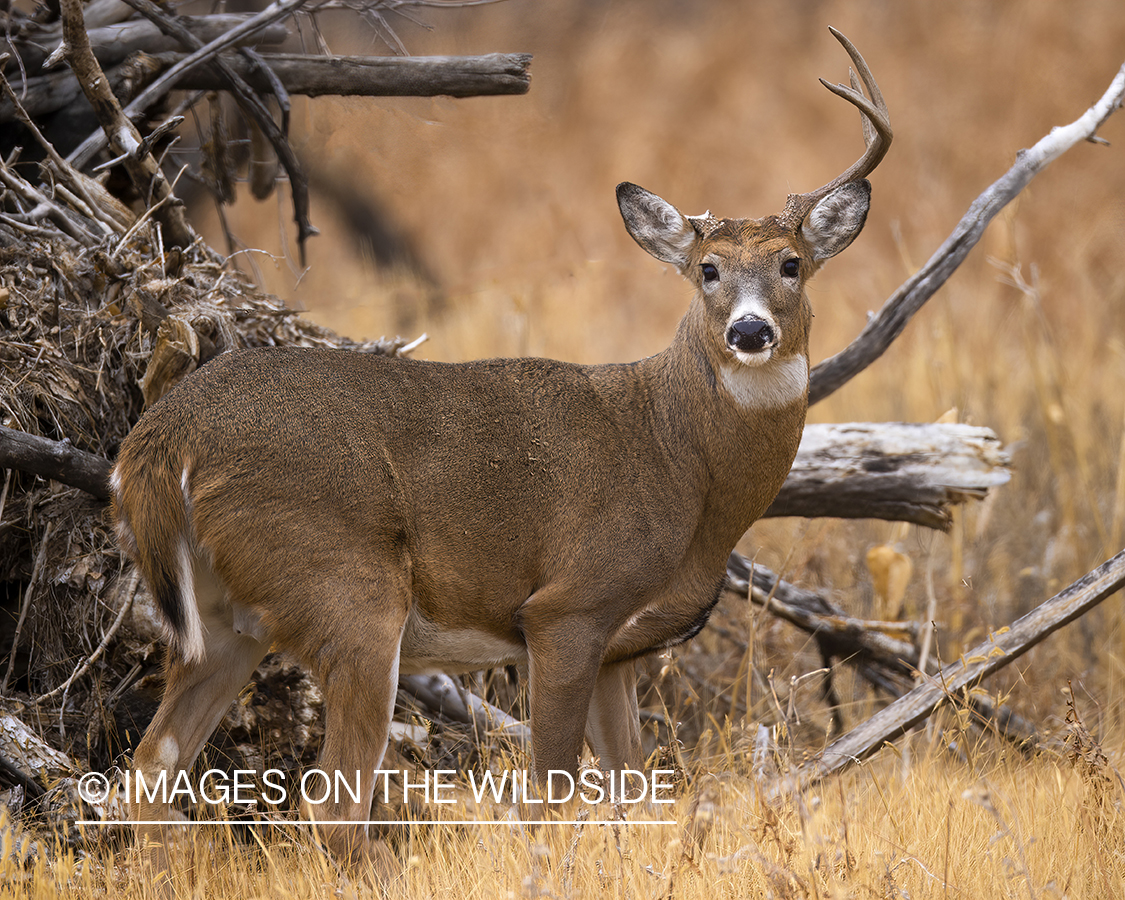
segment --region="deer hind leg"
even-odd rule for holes
[[[316,822],[318,836],[335,856],[351,866],[372,865],[378,878],[385,881],[398,874],[399,864],[385,843],[368,835],[367,821],[370,817],[376,777],[387,748],[389,729],[397,692],[401,641],[412,596],[405,574],[378,573],[366,578],[350,567],[347,585],[319,586],[322,596],[327,592],[331,609],[349,613],[338,617],[322,616],[315,631],[299,650],[299,655],[310,663],[324,690],[326,711],[325,739],[317,767],[328,777],[310,781],[302,802],[304,816]]]
[[[222,586],[210,568],[196,559],[194,569],[194,594],[204,629],[203,658],[189,661],[170,655],[166,667],[166,685],[163,699],[134,755],[130,802],[131,818],[142,822],[135,827],[145,860],[161,878],[170,874],[169,842],[173,836],[166,826],[146,823],[168,822],[171,812],[167,800],[179,772],[190,768],[221,718],[268,650],[268,644],[251,635],[236,633],[232,611]]]
[[[643,761],[641,744],[635,666],[633,659],[603,666],[597,676],[586,722],[586,739],[604,771],[615,771],[625,769],[639,770]]]

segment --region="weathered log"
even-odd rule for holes
[[[460,57],[373,57],[273,54],[261,57],[289,93],[311,96],[447,96],[461,98],[476,96],[524,94],[530,89],[530,54],[494,54]],[[185,73],[178,83],[178,88],[197,90],[224,90],[225,83],[220,73],[208,64]],[[268,79],[247,59],[233,55],[224,57],[224,61],[256,90],[264,94],[272,92]],[[162,65],[169,66],[180,61],[186,54],[166,52],[155,54]]]
[[[47,744],[23,721],[24,709],[21,705],[11,701],[3,701],[0,705],[0,756],[11,766],[30,780],[34,780],[36,776],[46,782],[75,773],[79,769],[70,757]]]
[[[862,423],[806,426],[795,463],[777,498],[764,515],[769,516],[872,518],[909,522],[943,530],[951,525],[950,507],[970,499],[982,499],[990,488],[1008,482],[1010,459],[990,429],[957,424]]]
[[[1001,629],[963,655],[960,662],[940,669],[938,673],[833,743],[816,758],[776,785],[778,791],[806,787],[869,757],[886,743],[897,739],[928,718],[942,702],[968,692],[984,679],[1007,665],[1060,628],[1084,614],[1125,586],[1125,551],[1122,551],[1045,602],[1007,628]]]

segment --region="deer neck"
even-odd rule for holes
[[[808,362],[806,340],[802,352],[786,354],[753,369],[733,359],[709,339],[703,310],[693,303],[668,349],[637,364],[648,385],[654,432],[670,436],[665,443],[666,460],[690,478],[703,501],[704,527],[722,532],[713,537],[721,543],[730,540],[729,549],[743,532],[766,510],[786,478],[801,439],[807,408]]]

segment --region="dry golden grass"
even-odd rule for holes
[[[755,216],[779,211],[788,190],[806,190],[829,179],[859,154],[854,112],[815,83],[818,76],[843,81],[846,61],[825,27],[838,26],[863,50],[886,94],[897,138],[874,179],[873,207],[865,233],[813,283],[814,360],[835,352],[859,332],[865,316],[935,249],[976,195],[1007,168],[1017,150],[1078,115],[1103,91],[1125,57],[1125,7],[1117,0],[993,2],[615,3],[515,0],[495,7],[431,16],[436,32],[403,31],[414,53],[533,51],[533,88],[526,98],[368,102],[331,100],[299,104],[295,117],[306,158],[387,207],[444,285],[440,303],[409,309],[422,293],[405,273],[376,273],[330,207],[315,201],[311,269],[298,281],[274,220],[290,235],[288,209],[244,199],[230,215],[236,235],[279,259],[253,255],[270,289],[307,307],[313,318],[356,337],[377,337],[410,318],[432,337],[419,354],[445,359],[532,353],[587,362],[638,358],[665,346],[689,297],[685,284],[634,247],[619,222],[612,195],[617,181],[637,181],[691,212]],[[697,696],[715,720],[691,756],[692,786],[672,811],[681,826],[707,772],[721,777],[713,825],[701,851],[689,862],[679,829],[548,828],[526,838],[504,829],[434,829],[403,849],[405,880],[391,892],[409,897],[1119,897],[1125,895],[1125,833],[1119,764],[1125,747],[1125,663],[1120,596],[1010,666],[988,686],[1061,742],[1069,682],[1108,763],[1073,764],[1060,745],[1027,758],[947,718],[912,742],[909,765],[892,751],[790,803],[759,799],[722,702]],[[770,522],[757,524],[743,547],[798,582],[831,588],[839,602],[861,616],[869,613],[873,594],[863,560],[872,544],[895,541],[914,562],[906,610],[923,609],[931,570],[944,659],[1027,610],[1123,546],[1125,526],[1125,113],[1102,130],[1114,147],[1079,146],[1057,162],[992,227],[970,259],[878,364],[810,412],[811,421],[934,420],[953,407],[961,419],[994,428],[1014,452],[1015,476],[985,504],[964,509],[949,537],[883,523]],[[209,867],[198,896],[320,896],[352,893],[317,852],[278,844],[205,848]],[[118,857],[2,874],[13,897],[144,896]],[[749,633],[754,667],[777,686],[820,665],[805,636],[724,605],[722,622]],[[799,752],[824,745],[828,722],[811,681],[796,697],[806,716]],[[855,725],[877,702],[843,670],[845,719]],[[769,692],[752,686],[747,722],[778,720]],[[746,660],[721,662],[733,684]],[[341,36],[336,50],[364,50]]]
[[[733,752],[695,761],[693,787],[661,817],[676,821],[670,826],[545,826],[525,833],[504,825],[417,829],[401,849],[403,876],[386,887],[386,896],[407,898],[585,897],[744,898],[990,897],[1111,898],[1125,890],[1125,853],[1119,776],[1091,746],[1078,755],[1061,746],[1029,758],[1003,750],[992,740],[961,733],[955,720],[938,716],[937,727],[913,737],[910,765],[891,754],[798,796],[780,800],[763,797],[740,756]],[[369,881],[344,879],[305,834],[263,832],[256,842],[234,842],[223,829],[198,829],[193,870],[183,869],[174,881],[182,896],[318,898],[383,896]],[[0,865],[0,895],[15,898],[99,897],[135,900],[156,895],[151,885],[138,878],[128,851],[109,850],[80,862],[64,855],[56,864]],[[609,811],[598,808],[593,817],[609,817]],[[457,807],[449,815],[473,815]]]

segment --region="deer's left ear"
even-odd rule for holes
[[[852,242],[862,229],[869,209],[871,188],[870,184],[865,178],[844,185],[829,193],[815,205],[806,217],[801,227],[801,233],[813,248],[814,260],[818,263],[839,253]]]

